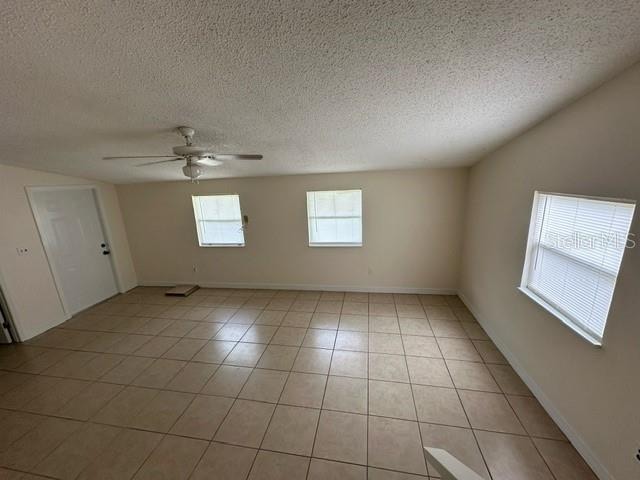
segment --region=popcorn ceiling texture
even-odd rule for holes
[[[101,156],[132,154],[166,154],[182,140],[170,130],[181,123],[198,128],[198,140],[217,145],[220,150],[265,154],[264,162],[231,163],[206,172],[209,178],[222,177],[467,165],[640,58],[640,4],[637,0],[499,1],[299,1],[108,1],[90,0],[64,1],[20,0],[0,3],[0,112],[0,162],[120,183],[124,182],[183,179],[178,165],[135,168],[135,161],[103,162]]]

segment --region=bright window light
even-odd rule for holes
[[[634,202],[535,192],[525,263],[520,289],[575,331],[595,345],[601,345],[607,319],[621,262],[626,247],[633,245],[629,232],[635,208]]]
[[[231,246],[244,246],[244,235],[242,218],[239,199],[239,195],[214,195],[210,196],[192,196],[199,243],[200,247]]]
[[[362,246],[362,190],[342,190],[340,191],[321,191],[307,192],[307,203],[309,242],[309,246]]]

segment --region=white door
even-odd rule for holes
[[[30,198],[40,233],[64,307],[68,314],[74,314],[114,295],[118,292],[108,244],[101,220],[95,195],[94,188],[35,188],[30,190]]]

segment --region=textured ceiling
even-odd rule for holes
[[[0,162],[120,183],[183,178],[177,165],[138,168],[132,160],[108,163],[100,157],[129,154],[169,154],[171,146],[182,143],[171,127],[184,124],[198,128],[200,141],[218,146],[219,150],[265,154],[263,162],[232,163],[207,171],[207,177],[215,177],[467,165],[640,58],[640,1],[626,0],[367,1],[186,1],[8,0],[0,3]]]

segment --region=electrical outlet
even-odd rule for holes
[[[192,270],[193,268],[193,272],[197,272],[198,270],[197,265],[193,265]]]
[[[16,249],[19,256],[23,256],[28,254],[28,248],[24,247],[20,247],[16,248]]]

